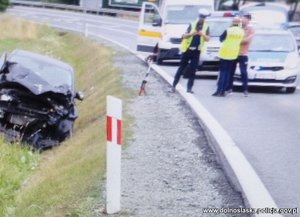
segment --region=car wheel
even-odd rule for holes
[[[157,65],[162,65],[163,61],[163,59],[160,51],[159,49],[157,56],[157,61],[156,59]]]
[[[286,89],[286,93],[294,93],[296,89],[296,87],[287,87]]]
[[[55,137],[61,142],[68,138],[72,136],[73,128],[74,123],[73,120],[70,120],[66,119],[61,121],[60,122],[57,126],[56,133]]]

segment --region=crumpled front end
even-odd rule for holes
[[[14,84],[9,82],[0,84],[0,130],[8,141],[20,141],[24,143],[32,145],[36,149],[45,149],[53,146],[64,140],[71,135],[73,127],[73,123],[77,116],[72,100],[72,95],[66,96],[62,94],[50,92],[39,95],[36,95],[27,89],[18,84]]]

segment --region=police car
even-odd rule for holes
[[[298,48],[299,51],[300,47],[300,23],[298,22],[290,22],[288,23],[287,23],[285,27],[290,30],[293,34],[297,42]]]
[[[248,86],[269,86],[286,88],[286,93],[291,93],[295,92],[300,71],[300,60],[296,40],[291,32],[283,29],[256,29],[255,35],[250,46],[248,57],[249,57],[248,66]],[[241,76],[238,68],[234,79],[234,86],[241,86]]]

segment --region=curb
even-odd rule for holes
[[[179,84],[177,89],[179,94],[186,100],[198,117],[201,122],[200,124],[205,128],[214,150],[215,150],[224,169],[227,176],[237,190],[242,193],[244,199],[249,208],[273,208],[278,209],[278,207],[263,183],[251,165],[226,131],[193,95],[186,92],[185,88]],[[152,68],[166,80],[170,84],[172,84],[173,78],[166,73],[155,64]],[[253,216],[268,217],[266,216],[281,217],[283,215],[275,214],[261,214],[257,213]]]

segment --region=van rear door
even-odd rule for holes
[[[137,51],[140,52],[153,52],[153,50],[155,46],[158,42],[161,37],[161,32],[162,18],[159,12],[158,8],[155,4],[147,2],[144,2],[141,10],[139,24],[138,32],[137,47]]]

